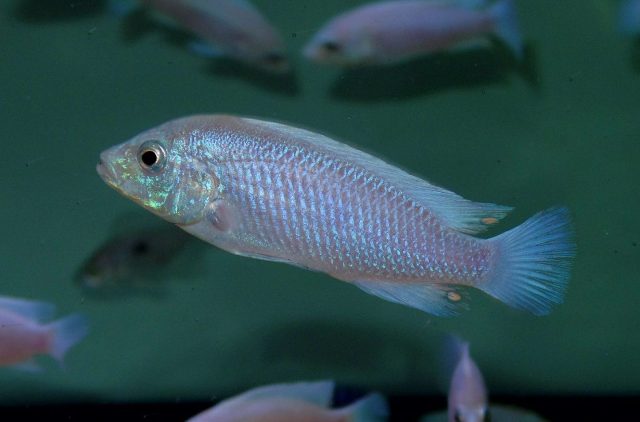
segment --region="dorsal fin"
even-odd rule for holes
[[[334,390],[334,381],[326,380],[328,381],[306,382],[302,382],[286,384],[277,384],[260,387],[247,391],[236,398],[244,401],[255,400],[278,397],[295,399],[314,404],[324,408],[329,408],[331,404]]]
[[[43,321],[51,318],[55,312],[55,305],[48,303],[15,298],[10,297],[0,296],[0,307],[36,321]]]

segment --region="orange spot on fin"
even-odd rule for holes
[[[494,217],[485,217],[481,219],[481,222],[486,225],[492,225],[497,223],[498,221],[498,219]]]
[[[449,291],[448,293],[447,291],[447,297],[450,301],[455,302],[461,301],[462,297],[458,292],[453,291]]]

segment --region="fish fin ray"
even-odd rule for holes
[[[465,52],[465,51],[478,49],[487,48],[491,47],[492,43],[488,38],[475,38],[473,39],[465,40],[458,43],[448,49],[449,52]]]
[[[34,320],[41,321],[51,318],[55,312],[56,308],[55,305],[49,303],[1,296],[0,299],[0,307],[11,311]]]
[[[618,26],[619,31],[625,34],[640,34],[640,5],[637,0],[624,0],[619,9]]]
[[[575,246],[569,212],[566,208],[559,207],[540,212],[518,226],[489,240],[496,245],[497,251],[496,266],[487,279],[476,286],[485,292],[515,308],[526,310],[536,315],[544,315],[549,313],[553,305],[561,303],[569,280],[571,261],[575,254]]]
[[[76,344],[88,334],[88,322],[86,317],[81,314],[73,314],[53,322],[47,326],[52,331],[54,340],[49,353],[62,365],[64,357],[70,348]]]
[[[512,207],[470,201],[452,192],[421,179],[366,153],[334,140],[328,137],[299,128],[292,127],[278,123],[247,118],[243,120],[279,133],[283,141],[293,145],[302,145],[335,158],[349,162],[394,187],[422,206],[435,213],[447,226],[464,233],[473,234],[481,232],[493,224],[506,216]]]
[[[495,27],[494,34],[505,44],[510,48],[517,59],[520,60],[524,58],[524,49],[522,37],[519,28],[517,14],[513,0],[499,0],[489,8],[489,12],[495,20]]]
[[[422,282],[415,282],[403,283],[399,282],[363,281],[356,281],[352,283],[367,293],[368,293],[389,301],[412,307],[437,316],[449,317],[457,315],[461,309],[467,308],[465,297],[459,292],[461,291],[457,286]],[[451,299],[452,295],[456,299]]]

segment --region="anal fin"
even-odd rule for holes
[[[463,295],[456,286],[442,284],[419,282],[408,282],[356,281],[352,283],[367,293],[368,293],[389,301],[412,307],[437,316],[454,316],[458,314],[460,310],[467,308]]]

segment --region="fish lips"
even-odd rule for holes
[[[123,185],[123,181],[118,177],[116,172],[110,164],[108,157],[110,150],[107,150],[100,154],[99,160],[96,166],[96,171],[103,181],[109,186],[125,197],[137,203],[140,202],[139,198],[134,195]]]

